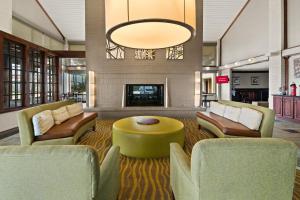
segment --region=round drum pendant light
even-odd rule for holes
[[[114,43],[128,48],[145,49],[157,49],[170,47],[185,43],[195,34],[196,18],[195,0],[105,0],[106,32],[106,36],[108,40]]]

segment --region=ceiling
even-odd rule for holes
[[[248,1],[246,0],[204,0],[204,5],[203,22],[204,30],[203,37],[205,42],[210,42],[208,41],[214,42],[221,38],[222,36],[238,14],[246,3]]]
[[[65,37],[70,41],[84,41],[85,39],[85,0],[38,0],[44,8],[48,14],[60,30]]]
[[[257,63],[252,65],[248,65],[240,67],[234,68],[233,71],[237,71],[235,72],[242,71],[269,71],[269,66],[268,62],[260,62],[262,63]]]
[[[60,30],[69,41],[85,41],[85,0],[39,0],[39,1]],[[248,0],[204,0],[204,15],[203,19],[204,25],[204,42],[216,42],[223,34],[226,30],[247,1]]]

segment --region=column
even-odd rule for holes
[[[284,7],[283,0],[269,0],[269,107],[273,109],[273,98],[272,94],[278,93],[280,87],[284,86],[285,82],[285,73],[284,60],[281,53],[284,47]]]

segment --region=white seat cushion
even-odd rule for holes
[[[43,135],[45,133],[51,128],[55,125],[54,120],[52,114],[53,113],[49,110],[45,110],[45,111],[39,113],[33,116],[32,119],[34,131],[34,135],[37,136]]]
[[[52,113],[55,123],[56,124],[60,124],[65,121],[69,119],[70,117],[66,107],[65,105],[64,107],[62,107],[56,110],[53,110]]]
[[[224,114],[224,117],[231,120],[235,122],[239,122],[240,115],[241,111],[241,108],[234,107],[230,106],[226,106]]]
[[[76,103],[66,106],[70,117],[73,117],[78,115],[82,113],[83,113],[83,107],[82,103]]]
[[[210,108],[210,112],[211,112],[220,116],[224,116],[224,114],[226,106],[220,103],[216,102],[211,102]]]
[[[239,124],[240,123],[252,130],[259,130],[260,126],[261,123],[263,118],[263,114],[260,112],[256,110],[248,108],[243,108],[242,107],[240,116],[239,120]]]

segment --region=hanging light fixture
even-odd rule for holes
[[[157,49],[170,47],[185,43],[195,34],[196,24],[196,17],[195,0],[105,0],[106,32],[106,36],[108,40],[114,43],[128,48],[145,49]]]

